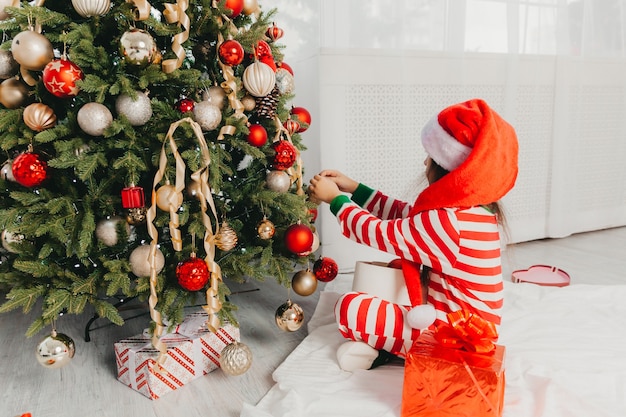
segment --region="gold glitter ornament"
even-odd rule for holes
[[[248,346],[243,343],[236,341],[234,341],[223,348],[220,354],[219,360],[221,369],[228,375],[235,376],[245,373],[250,367],[252,363],[252,354]]]
[[[228,223],[224,221],[221,226],[219,231],[215,237],[217,249],[218,248],[223,251],[227,251],[232,250],[236,246],[238,239],[236,232]]]

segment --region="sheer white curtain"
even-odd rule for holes
[[[296,97],[310,104],[315,124],[305,135],[307,177],[321,168],[336,168],[393,196],[412,201],[418,190],[416,183],[422,172],[424,155],[418,136],[422,125],[445,105],[475,97],[483,98],[516,127],[520,144],[520,172],[516,186],[504,200],[511,242],[551,237],[626,224],[626,5],[626,0],[318,0],[312,1],[263,1],[263,7],[279,7],[278,21],[289,29],[285,34],[286,58],[296,69]],[[323,207],[318,225],[324,254],[335,258],[347,270],[359,259],[389,258],[347,241],[340,236],[334,217]]]

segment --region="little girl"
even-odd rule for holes
[[[424,163],[429,186],[420,193],[412,205],[391,198],[334,170],[324,170],[310,180],[310,197],[330,204],[330,210],[337,218],[342,232],[345,236],[358,242],[398,256],[412,305],[399,305],[371,294],[352,292],[343,295],[337,302],[335,313],[341,334],[351,340],[340,347],[337,354],[339,364],[344,370],[367,369],[382,362],[389,354],[403,357],[420,333],[419,327],[428,327],[432,320],[424,325],[424,314],[434,310],[434,326],[445,321],[448,312],[465,309],[499,326],[503,290],[498,223],[501,219],[498,202],[514,185],[517,175],[518,144],[515,130],[482,100],[474,99],[445,108],[422,129],[422,143],[428,155]]]

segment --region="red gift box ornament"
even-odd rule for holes
[[[495,350],[498,334],[495,324],[477,315],[465,310],[459,310],[447,314],[448,324],[439,325],[434,335],[435,339],[445,347],[455,349],[462,349],[469,352],[474,352],[484,354],[489,353]]]
[[[142,187],[134,186],[123,188],[121,192],[122,203],[122,207],[126,209],[141,208],[145,206],[145,196],[144,191]]]

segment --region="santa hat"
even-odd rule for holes
[[[467,207],[490,204],[499,200],[513,187],[518,173],[518,143],[514,128],[489,107],[487,103],[480,99],[473,99],[446,108],[424,126],[422,133],[422,143],[429,156],[449,173],[425,189],[418,197],[413,206],[413,213],[445,207]]]
[[[485,100],[473,99],[446,108],[426,124],[422,132],[422,143],[429,156],[449,173],[433,183],[420,193],[413,205],[410,216],[423,211],[441,208],[462,208],[489,204],[498,201],[514,186],[518,171],[518,142],[514,128],[489,107]],[[413,306],[421,302],[421,290],[419,282],[419,266],[404,259],[402,266],[403,272]]]

